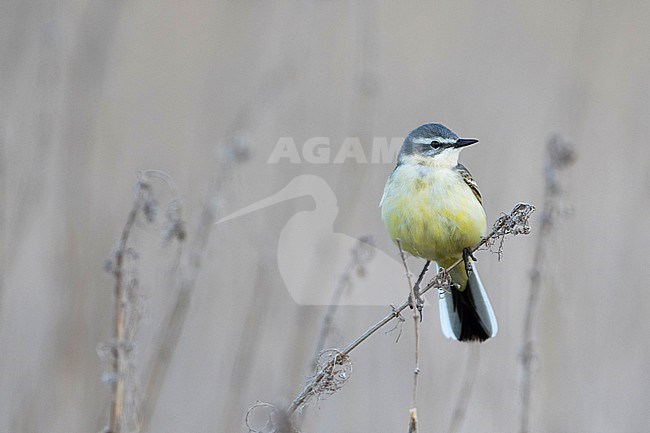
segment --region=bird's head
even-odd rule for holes
[[[421,126],[415,129],[406,137],[398,157],[398,164],[414,163],[428,165],[455,166],[458,162],[458,157],[462,148],[478,142],[476,139],[464,139],[460,138],[451,130],[441,124],[430,123]]]

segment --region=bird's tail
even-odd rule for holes
[[[495,336],[498,330],[497,322],[491,305],[481,282],[474,263],[470,261],[472,270],[468,276],[462,263],[450,272],[452,278],[456,283],[460,283],[461,290],[452,288],[450,293],[446,293],[440,297],[439,304],[441,325],[444,335],[448,338],[466,342],[476,341],[481,342]]]

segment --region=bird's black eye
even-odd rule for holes
[[[441,145],[442,144],[438,141],[434,140],[435,141],[431,141],[430,146],[435,149],[435,148],[439,148]]]

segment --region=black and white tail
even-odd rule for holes
[[[474,263],[470,261],[472,268],[472,272],[470,272],[465,290],[451,289],[451,293],[445,293],[439,300],[440,317],[443,334],[448,338],[468,342],[476,341],[481,342],[495,336],[498,330],[497,322],[491,305],[481,282]],[[462,263],[456,268],[465,273]]]

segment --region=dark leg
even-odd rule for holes
[[[425,275],[429,268],[431,262],[429,259],[425,264],[415,284],[414,289],[414,290],[417,296],[418,295],[420,290],[420,285]]]
[[[463,259],[465,266],[466,271],[468,275],[472,272],[472,269],[471,264],[469,260],[472,259],[473,261],[477,261],[477,260],[473,255],[470,248],[465,248],[463,251]]]
[[[427,260],[414,286],[414,293],[416,298],[415,305],[418,310],[420,318],[420,321],[422,321],[422,314],[423,308],[425,303],[423,298],[421,297],[420,292],[421,288],[420,285],[425,275],[429,268],[431,261]],[[411,305],[413,302],[411,299]]]

